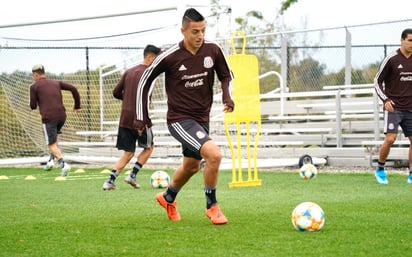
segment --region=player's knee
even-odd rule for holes
[[[154,149],[154,145],[152,145],[148,148],[145,148],[144,150],[149,152],[152,153]]]
[[[189,171],[192,175],[196,173],[200,170],[200,166],[199,165],[197,166],[191,167],[189,170]]]
[[[125,151],[124,154],[125,158],[129,159],[129,160],[134,157],[135,152],[127,151]]]
[[[219,165],[221,161],[222,157],[222,155],[220,151],[219,150],[211,152],[207,155],[206,162],[209,165]]]
[[[208,163],[215,162],[220,163],[222,156],[221,152],[218,146],[211,141],[207,141],[202,147],[201,152],[202,156]]]
[[[390,146],[392,146],[396,140],[397,139],[392,137],[388,137],[386,138],[385,139],[385,143],[389,145]]]
[[[196,173],[200,170],[200,162],[196,161],[194,159],[191,161],[184,162],[184,166],[183,168],[184,170],[192,175]]]

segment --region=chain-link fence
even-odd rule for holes
[[[82,114],[78,116],[70,115],[66,124],[66,134],[75,134],[76,131],[89,130],[86,126],[101,127],[101,115],[109,115],[110,109],[113,121],[118,114],[119,104],[111,98],[111,91],[125,68],[129,67],[141,59],[143,47],[34,47],[29,45],[16,47],[4,46],[0,47],[0,81],[1,85],[0,98],[0,158],[40,155],[46,151],[41,139],[33,139],[41,136],[38,112],[29,110],[28,103],[28,86],[32,83],[31,68],[34,64],[40,62],[45,65],[49,78],[60,79],[78,86],[81,93],[83,110]],[[246,53],[256,55],[259,61],[259,74],[280,74],[280,76],[267,76],[260,80],[260,92],[265,93],[277,89],[293,92],[322,90],[324,86],[335,85],[372,83],[380,62],[385,55],[399,47],[401,31],[411,25],[411,19],[392,22],[326,29],[284,32],[247,36]],[[233,54],[230,39],[218,40],[227,54]],[[69,140],[91,140],[77,134]],[[239,47],[239,39],[235,38],[235,48]],[[114,72],[106,73],[108,68]],[[218,84],[215,93],[219,92]]]

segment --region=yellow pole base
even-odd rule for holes
[[[231,188],[236,187],[245,187],[256,186],[260,186],[262,185],[262,181],[259,179],[257,180],[250,180],[246,181],[234,182],[229,183],[229,187]]]

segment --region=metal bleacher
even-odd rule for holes
[[[374,88],[370,85],[358,85],[329,88],[319,91],[292,93],[281,93],[277,92],[261,95],[261,129],[259,137],[258,152],[259,158],[272,158],[276,156],[297,156],[307,153],[314,155],[328,156],[341,155],[346,156],[341,160],[361,158],[362,163],[369,163],[372,156],[368,150],[377,145],[372,144],[383,140],[382,127],[382,106],[375,94]],[[165,117],[166,110],[158,108],[151,112],[156,114],[151,117],[154,124],[153,129],[155,136],[155,150],[152,158],[161,158],[181,156],[181,149],[179,144],[174,138],[170,136],[166,126]],[[92,152],[101,156],[119,156],[121,153],[115,149],[116,135],[117,131],[112,130],[108,131],[77,131],[78,135],[88,136],[92,135],[101,135],[103,139],[99,142],[60,142],[61,145],[78,145],[80,154],[86,155]],[[210,128],[210,134],[216,143],[221,146],[225,158],[230,158],[230,151],[223,124],[222,106],[217,99],[212,109]]]

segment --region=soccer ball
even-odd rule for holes
[[[299,173],[302,178],[305,179],[313,179],[317,177],[318,171],[316,167],[312,164],[308,163],[309,164],[304,164],[300,169]]]
[[[301,231],[317,231],[321,230],[325,222],[325,216],[324,212],[320,206],[315,203],[311,202],[303,202],[296,206],[292,213],[292,223],[296,230]]]
[[[155,188],[159,189],[168,187],[168,186],[170,182],[170,177],[167,172],[160,170],[158,170],[153,173],[150,178],[150,184],[151,184],[153,188]]]

